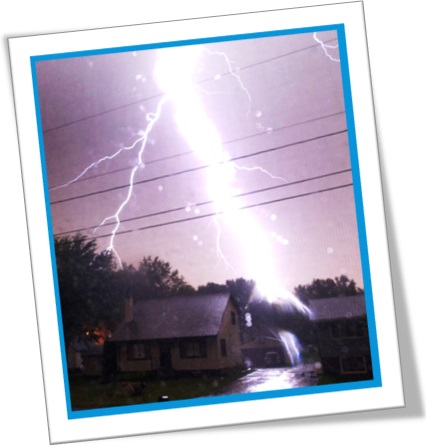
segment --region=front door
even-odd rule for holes
[[[160,367],[163,369],[168,370],[172,368],[171,353],[171,347],[169,343],[167,342],[161,342],[160,345]]]

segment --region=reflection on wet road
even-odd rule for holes
[[[222,391],[219,395],[226,395],[259,392],[313,386],[317,384],[317,377],[313,367],[301,365],[296,367],[288,368],[273,368],[257,369],[236,381]]]

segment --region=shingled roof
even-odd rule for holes
[[[321,321],[341,319],[348,318],[361,317],[366,315],[366,311],[365,298],[363,294],[357,295],[343,297],[324,298],[316,299],[311,299],[308,305],[312,312],[311,319],[315,321]]]
[[[123,322],[117,327],[110,340],[115,342],[145,340],[213,336],[217,335],[220,327],[225,309],[231,297],[229,293],[209,295],[192,295],[140,300],[133,305],[133,320],[129,322]]]

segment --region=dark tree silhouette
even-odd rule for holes
[[[157,257],[146,256],[142,258],[137,269],[132,266],[124,265],[122,270],[117,272],[123,297],[132,296],[136,301],[137,299],[168,297],[180,294],[191,294],[195,292],[194,288],[186,282],[184,278],[177,269],[173,269],[169,263]]]
[[[209,282],[205,285],[202,285],[197,288],[197,293],[200,294],[215,294],[227,292],[229,291],[227,285],[223,284],[219,284],[211,282]]]
[[[113,283],[113,273],[115,269],[115,263],[111,254],[107,252],[97,252],[97,244],[95,240],[91,240],[80,234],[70,237],[55,238],[55,251],[61,316],[65,342],[67,347],[71,341],[80,338],[87,338],[87,335],[100,336],[102,331],[109,325],[116,316],[114,312],[114,301],[115,297]]]
[[[314,279],[310,284],[297,286],[294,290],[295,295],[306,304],[311,299],[317,299],[330,297],[349,296],[359,294],[363,292],[363,289],[357,286],[354,280],[350,280],[347,276],[341,275],[340,277],[336,277],[334,280],[330,278],[324,279]]]

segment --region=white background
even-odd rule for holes
[[[322,445],[355,444],[391,440],[398,443],[409,440],[414,433],[416,439],[424,438],[426,427],[422,398],[422,373],[424,369],[423,326],[424,293],[422,268],[425,243],[421,229],[423,225],[423,176],[424,144],[422,138],[425,95],[423,64],[424,43],[421,2],[412,0],[402,2],[388,1],[371,0],[364,1],[384,193],[406,402],[406,408],[371,412],[193,431],[97,441],[94,444],[128,445],[135,444],[158,445],[183,442],[190,445],[206,441],[231,443],[237,441],[250,444],[267,441]],[[1,258],[2,298],[1,339],[1,402],[3,416],[0,433],[1,444],[16,445],[26,444],[45,445],[49,442],[38,341],[32,280],[13,101],[12,84],[8,59],[7,38],[11,37],[135,24],[154,21],[307,5],[312,1],[266,1],[224,2],[156,1],[152,3],[126,0],[115,3],[110,7],[101,1],[68,3],[43,0],[36,3],[21,1],[3,3],[0,22],[3,40],[1,74],[2,137],[3,141],[0,178],[1,184],[1,228],[3,252]]]

